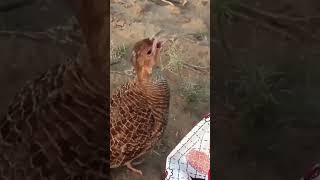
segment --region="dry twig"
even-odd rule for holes
[[[160,0],[163,2],[168,4],[172,6],[175,6],[173,3],[167,0]]]
[[[184,67],[197,71],[199,71],[204,73],[208,73],[210,69],[210,67],[206,67],[198,66],[190,64],[183,62],[181,63],[185,66]]]

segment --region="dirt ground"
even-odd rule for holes
[[[210,111],[210,96],[209,87],[210,89],[209,70],[210,65],[209,58],[209,35],[210,19],[209,15],[210,1],[190,1],[183,7],[178,4],[175,8],[159,1],[135,1],[132,5],[129,0],[124,2],[114,0],[111,4],[111,43],[112,63],[115,63],[111,67],[111,93],[115,88],[131,79],[131,77],[122,73],[130,69],[130,65],[128,61],[128,55],[133,44],[137,41],[151,36],[161,30],[177,35],[175,41],[168,44],[163,50],[161,58],[162,65],[164,69],[163,73],[169,81],[171,93],[171,101],[170,116],[168,124],[163,140],[157,146],[154,151],[145,156],[144,163],[136,167],[144,172],[144,176],[140,177],[133,174],[125,168],[120,168],[111,170],[112,180],[136,180],[134,179],[157,180],[163,179],[163,175],[165,168],[165,161],[166,157],[182,138],[200,120],[202,116]]]
[[[320,135],[319,110],[319,68],[320,30],[319,26],[320,4],[318,0],[302,1],[295,1],[281,0],[276,3],[267,0],[253,1],[233,1],[229,4],[222,3],[232,1],[224,0],[216,10],[221,10],[215,14],[216,18],[219,13],[226,15],[221,20],[221,24],[217,20],[214,26],[213,45],[214,51],[213,71],[214,103],[215,124],[214,131],[214,163],[215,171],[214,175],[216,179],[225,179],[294,180],[298,180],[314,163],[318,163],[320,159],[320,152],[319,139]]]

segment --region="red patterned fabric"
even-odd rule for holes
[[[320,174],[320,168],[318,164],[316,165],[310,170],[308,172],[304,177],[303,180],[312,180],[317,178]]]
[[[192,149],[187,155],[187,161],[193,168],[202,173],[205,174],[207,173],[210,167],[210,162],[209,157],[206,153]]]

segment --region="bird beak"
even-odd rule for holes
[[[166,39],[162,38],[160,39],[154,39],[153,43],[152,50],[155,60],[155,67],[158,68],[162,69],[161,65],[162,66],[160,59],[160,52],[163,46],[167,41]]]
[[[155,66],[153,67],[160,68],[162,71],[162,65],[160,59],[160,52],[161,50],[168,41],[169,39],[170,41],[171,36],[173,36],[174,35],[167,32],[163,32],[165,31],[161,30],[155,34],[151,37],[148,39],[153,40],[152,51],[155,58]]]

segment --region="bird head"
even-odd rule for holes
[[[134,46],[131,54],[130,61],[132,64],[137,74],[138,78],[139,81],[143,81],[149,78],[152,73],[153,68],[156,67],[160,67],[160,52],[164,44],[167,40],[163,37],[159,37],[153,36],[154,37],[144,39],[137,42]]]

